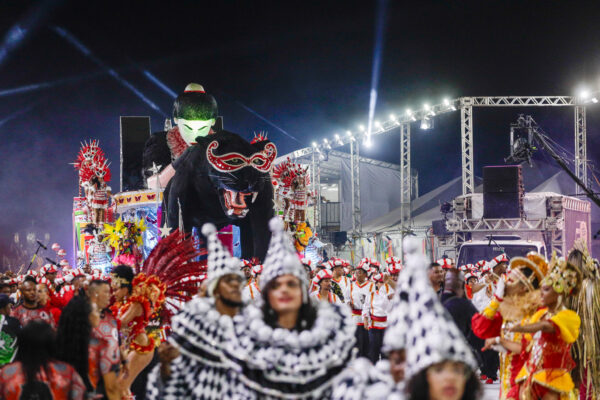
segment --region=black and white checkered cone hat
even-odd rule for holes
[[[420,244],[418,240],[412,239],[404,239],[404,249],[406,257],[406,267],[402,274],[409,284],[409,290],[406,296],[400,293],[399,306],[404,307],[406,311],[399,311],[405,313],[404,328],[406,333],[405,342],[407,357],[407,380],[423,369],[443,361],[457,361],[465,363],[474,371],[477,367],[477,363],[465,338],[458,328],[449,314],[442,305],[427,278],[427,270],[429,263],[425,256],[420,253]],[[402,299],[407,297],[407,301]]]
[[[232,256],[231,255],[218,238],[216,227],[211,223],[205,223],[202,228],[202,234],[207,237],[207,247],[208,251],[207,266],[207,271],[208,295],[212,296],[218,280],[225,275],[232,274],[236,274],[243,278],[244,276],[239,268],[240,260]]]
[[[408,319],[408,315],[410,306],[410,296],[414,297],[412,286],[414,278],[413,275],[404,270],[399,275],[394,296],[392,300],[392,305],[390,313],[388,315],[388,325],[384,334],[382,350],[385,354],[391,351],[406,349],[407,333],[410,328]]]
[[[295,250],[292,237],[285,231],[282,220],[277,217],[270,219],[269,225],[272,235],[271,239],[265,260],[263,264],[264,268],[259,282],[261,291],[263,291],[266,285],[272,280],[282,275],[290,274],[300,279],[304,290],[308,288],[308,282],[305,269],[302,264]]]

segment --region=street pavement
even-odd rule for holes
[[[481,400],[498,400],[499,398],[500,385],[499,383],[489,384],[482,383],[482,385],[484,389],[484,395]]]

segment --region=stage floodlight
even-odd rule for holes
[[[434,125],[434,121],[431,119],[427,118],[423,118],[421,121],[420,125],[420,129],[425,130],[429,130],[433,129]]]

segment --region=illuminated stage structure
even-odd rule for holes
[[[473,125],[473,108],[524,107],[572,107],[574,111],[574,131],[575,175],[584,182],[588,183],[587,172],[586,107],[599,103],[597,93],[582,92],[575,96],[493,96],[463,97],[452,99],[445,99],[439,104],[433,105],[425,104],[416,110],[406,109],[403,113],[391,114],[384,120],[374,122],[374,127],[370,130],[363,125],[359,125],[357,130],[348,130],[344,133],[335,133],[332,138],[325,138],[321,143],[313,142],[311,147],[300,149],[286,155],[294,162],[308,162],[311,166],[313,189],[320,199],[322,166],[329,155],[336,151],[335,149],[349,144],[350,154],[344,155],[351,159],[352,193],[352,228],[348,235],[353,247],[370,232],[363,232],[360,180],[360,170],[361,166],[360,147],[370,146],[373,136],[393,131],[400,133],[400,168],[401,222],[399,228],[392,233],[400,232],[403,236],[411,230],[411,191],[414,186],[411,174],[410,140],[412,124],[419,124],[420,129],[431,129],[436,115],[460,111],[462,183],[462,195],[473,194],[475,187]],[[321,222],[320,207],[316,207],[312,221],[315,230],[320,234]],[[581,188],[575,184],[575,193],[582,194]]]

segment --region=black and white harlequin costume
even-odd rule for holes
[[[155,367],[148,379],[147,400],[167,399],[186,399],[221,400],[232,397],[229,391],[235,378],[229,375],[229,363],[223,352],[224,345],[233,339],[233,321],[229,316],[220,314],[215,308],[213,293],[220,278],[229,274],[236,274],[243,278],[239,266],[239,260],[231,256],[218,239],[214,225],[206,224],[202,231],[208,241],[208,269],[207,273],[208,293],[211,297],[194,299],[187,303],[181,312],[172,319],[172,331],[169,341],[179,349],[180,355],[171,364],[171,375],[164,383],[160,376],[159,366]]]
[[[235,388],[232,397],[236,399],[325,399],[331,396],[333,380],[353,358],[354,335],[355,325],[351,318],[349,311],[344,305],[330,304],[326,302],[320,302],[315,306],[317,311],[316,320],[311,328],[299,331],[293,331],[281,328],[273,328],[265,323],[262,310],[258,304],[252,304],[246,307],[241,315],[234,317],[235,338],[228,345],[226,351],[240,382]],[[260,282],[262,291],[270,281],[282,275],[291,274],[300,280],[303,292],[303,302],[308,303],[308,283],[305,271],[293,248],[292,242],[280,219],[275,218],[269,223],[273,233]]]
[[[474,372],[477,368],[477,363],[474,355],[465,338],[450,315],[443,306],[430,284],[426,275],[426,270],[429,262],[423,254],[418,250],[420,245],[417,241],[410,240],[405,242],[405,253],[408,253],[407,260],[407,269],[412,277],[411,288],[404,297],[408,297],[408,311],[406,318],[408,329],[406,339],[406,376],[408,381],[422,370],[434,364],[445,361],[457,361],[466,364]]]
[[[360,399],[377,400],[391,399],[402,400],[406,397],[405,390],[405,383],[422,370],[434,364],[447,360],[463,362],[474,370],[477,366],[468,344],[448,313],[444,309],[430,285],[426,276],[427,260],[419,251],[419,242],[405,238],[404,245],[406,267],[399,277],[383,343],[383,352],[406,349],[406,363],[405,382],[394,383],[389,372],[389,365],[387,361],[380,361],[375,368],[365,359],[358,359],[347,368],[336,383],[332,399],[337,400],[356,400]]]

